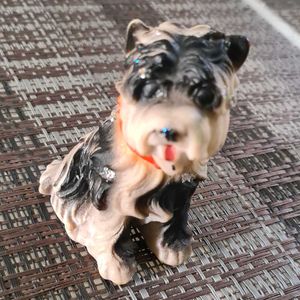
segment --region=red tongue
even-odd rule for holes
[[[173,146],[169,145],[167,145],[165,149],[165,159],[168,161],[174,161],[175,159],[175,150]]]

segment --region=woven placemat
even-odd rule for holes
[[[300,105],[300,50],[292,46],[253,11],[240,1],[171,0],[1,0],[0,5],[0,148],[0,299],[224,299],[300,299],[300,200],[299,193]],[[241,83],[237,105],[233,110],[229,135],[225,147],[209,164],[209,179],[201,183],[193,199],[189,216],[194,238],[193,255],[185,265],[174,268],[161,264],[146,247],[138,232],[132,229],[132,237],[138,245],[138,272],[130,283],[121,287],[100,279],[95,262],[82,246],[70,240],[53,212],[48,198],[38,194],[38,179],[47,164],[56,157],[64,155],[76,142],[80,136],[94,128],[110,111],[116,99],[114,84],[122,75],[124,35],[127,22],[138,17],[151,25],[169,19],[188,26],[205,22],[222,31],[247,35],[252,45],[249,59],[240,74]],[[287,21],[290,13],[300,18],[300,2],[285,12]]]

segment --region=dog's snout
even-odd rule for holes
[[[176,150],[177,156],[180,152],[181,154],[185,153],[185,157],[190,161],[193,161],[199,158],[200,144],[201,138],[200,138],[198,130],[196,130],[198,124],[190,124],[188,121],[188,124],[180,124],[183,125],[180,131],[178,128],[172,127],[165,127],[161,128],[158,132],[162,136],[164,141],[163,144],[169,145],[174,145]],[[164,156],[168,157],[171,155],[166,155]],[[171,160],[170,158],[166,160]]]

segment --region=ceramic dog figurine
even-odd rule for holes
[[[129,236],[129,226],[132,221],[138,224],[148,246],[162,262],[173,266],[183,263],[191,254],[191,235],[187,226],[187,214],[191,198],[199,181],[206,177],[207,161],[222,147],[227,134],[229,122],[229,112],[237,82],[236,71],[242,66],[248,54],[249,44],[245,37],[236,35],[228,36],[205,25],[186,28],[167,22],[155,27],[149,27],[139,20],[134,20],[128,25],[126,49],[125,76],[116,86],[120,95],[116,111],[96,129],[83,137],[75,147],[61,160],[55,160],[49,165],[40,178],[40,193],[51,196],[51,202],[56,213],[65,226],[66,231],[70,238],[86,246],[90,254],[96,259],[101,276],[118,284],[125,284],[131,279],[135,271],[135,264],[132,243]]]

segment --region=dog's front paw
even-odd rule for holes
[[[190,231],[187,229],[182,228],[173,224],[168,226],[164,230],[163,236],[162,245],[170,248],[176,251],[179,251],[185,248],[191,244],[191,239],[192,235]]]
[[[164,227],[163,224],[157,222],[154,222],[141,226],[141,231],[143,235],[148,246],[151,250],[157,257],[160,261],[168,265],[176,266],[181,264],[189,258],[192,252],[191,241],[191,237],[190,233],[186,232],[174,232],[174,234],[171,234],[172,230],[168,231],[169,227]]]
[[[158,259],[162,262],[166,264],[171,266],[175,266],[179,265],[183,263],[191,256],[192,252],[192,248],[190,244],[189,244],[184,247],[182,247],[182,245],[180,250],[176,250],[173,248],[168,247],[170,246],[163,246],[163,243],[161,242],[157,249],[157,253],[156,254]]]
[[[160,261],[164,263],[172,266],[176,266],[181,264],[190,257],[192,252],[191,241],[191,233],[186,230],[182,228],[171,225],[165,228],[162,228],[160,236],[158,240],[158,251],[157,256]]]
[[[112,281],[115,284],[120,285],[128,283],[132,278],[132,277],[136,271],[136,267],[135,263],[129,264],[124,261],[120,258],[114,253],[110,255],[102,256],[97,258],[98,269],[101,276],[104,279]]]

